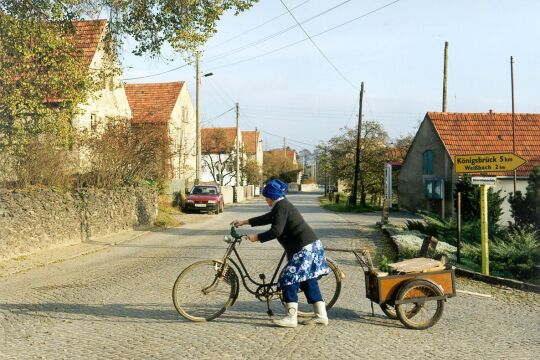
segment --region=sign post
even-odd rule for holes
[[[488,185],[480,185],[480,203],[481,237],[482,266],[482,274],[489,275],[489,257],[488,234]]]
[[[503,172],[512,171],[524,164],[526,160],[512,153],[496,153],[494,154],[460,155],[455,156],[455,171],[458,173],[468,173]],[[496,184],[496,177],[472,177],[472,184],[480,186],[480,212],[481,234],[482,268],[482,273],[489,276],[489,257],[488,234],[488,187]]]

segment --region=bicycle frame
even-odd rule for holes
[[[223,264],[222,274],[226,272],[229,261],[239,274],[245,289],[250,293],[262,301],[268,300],[276,291],[272,291],[273,286],[277,288],[277,277],[286,255],[284,251],[281,257],[269,283],[265,283],[265,274],[258,275],[263,282],[259,282],[255,280],[250,276],[249,272],[236,248],[236,244],[240,242],[241,238],[236,238],[230,244],[221,260]],[[258,287],[256,290],[251,289],[249,282],[253,285]],[[236,257],[237,261],[232,258],[233,253]],[[262,300],[263,297],[267,299]]]

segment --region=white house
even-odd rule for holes
[[[202,161],[201,182],[216,182],[222,185],[236,186],[236,140],[238,135],[240,150],[244,147],[241,131],[237,133],[237,128],[207,128],[201,129],[202,155]],[[240,158],[241,164],[246,161],[247,157],[245,151],[240,151]]]
[[[181,191],[192,184],[195,178],[196,147],[195,143],[196,135],[196,124],[195,113],[191,97],[184,82],[130,84],[126,84],[126,93],[132,113],[132,124],[152,124],[158,126],[165,126],[171,141],[172,158],[170,162],[172,170],[169,192]]]

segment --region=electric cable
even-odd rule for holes
[[[266,56],[271,54],[299,44],[308,40],[309,39],[305,38],[288,44],[264,53],[244,59],[231,63],[214,67],[213,70],[219,69],[236,65],[262,57]],[[401,1],[402,0],[395,0],[373,10],[347,21],[322,31],[311,36],[311,39],[317,37],[344,26],[368,16],[385,8]],[[218,59],[214,59],[214,61]]]
[[[334,69],[340,76],[340,77],[355,89],[357,89],[357,88],[339,69],[328,57],[315,42],[300,23],[294,15],[289,9],[286,5],[283,0],[279,0],[282,4],[287,10],[291,16],[313,45],[323,57]]]
[[[217,54],[207,59],[207,62],[212,62],[218,60],[222,58],[242,51],[251,47],[259,45],[265,42],[283,34],[301,25],[311,21],[332,11],[342,6],[351,1],[352,0],[346,0],[334,6],[312,16],[304,20],[300,24],[298,21],[296,25],[292,25],[286,28],[280,30],[255,41],[243,45],[239,47],[220,54]]]
[[[277,19],[287,14],[287,12],[286,11],[260,24],[245,31],[230,38],[211,47],[207,50],[211,50],[213,49],[221,46],[247,34],[262,27],[267,24],[272,22]],[[307,0],[297,5],[290,9],[295,9],[300,7],[309,2],[313,0]]]

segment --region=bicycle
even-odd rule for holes
[[[196,322],[210,321],[222,315],[229,307],[233,306],[239,296],[240,280],[247,291],[255,296],[259,301],[267,303],[267,314],[273,317],[273,312],[270,307],[270,301],[279,298],[284,306],[281,292],[278,288],[277,278],[286,256],[285,251],[282,255],[269,283],[266,283],[266,274],[259,274],[260,283],[252,278],[236,248],[245,239],[245,235],[238,234],[235,228],[231,227],[230,236],[225,236],[224,241],[229,244],[224,255],[221,259],[209,259],[196,262],[188,266],[180,273],[173,286],[172,295],[174,305],[179,314],[188,320]],[[334,305],[340,295],[341,287],[341,281],[344,275],[333,260],[326,258],[331,271],[328,275],[319,278],[319,284],[323,296],[330,299],[326,305],[328,311]],[[298,316],[314,316],[313,310],[308,310],[308,304],[299,304]],[[236,255],[236,260],[231,257]]]

